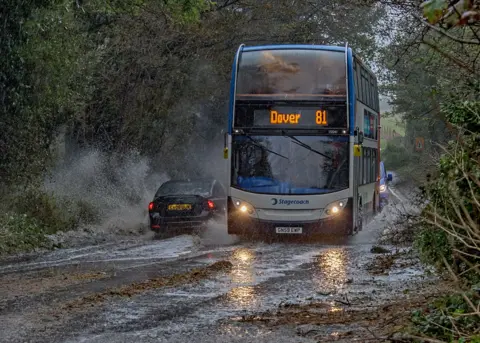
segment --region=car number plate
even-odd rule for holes
[[[189,204],[170,204],[172,205],[168,205],[168,210],[177,210],[175,211],[182,210],[191,210],[192,206]]]
[[[276,233],[279,234],[301,234],[302,232],[302,227],[276,227]]]

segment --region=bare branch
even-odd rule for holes
[[[450,34],[444,30],[436,26],[431,24],[424,20],[416,14],[412,14],[412,16],[424,25],[443,35],[456,42],[464,44],[479,45],[480,45],[480,40],[468,40],[456,37]]]
[[[464,69],[473,74],[478,74],[478,72],[470,66],[456,57],[453,56],[442,50],[437,46],[433,43],[426,40],[422,40],[422,41],[418,43],[423,44],[424,44],[428,46],[437,52],[445,58],[451,61],[461,68]]]

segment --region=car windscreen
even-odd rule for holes
[[[209,196],[211,188],[211,183],[207,181],[168,181],[161,186],[156,192],[155,197],[163,196],[176,195],[192,195]]]

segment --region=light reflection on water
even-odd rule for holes
[[[255,281],[255,268],[254,264],[255,260],[255,252],[246,248],[235,249],[232,256],[233,260],[232,263],[234,265],[230,273],[232,283],[235,287],[227,293],[227,298],[232,302],[241,307],[251,306],[257,302],[257,299],[254,286],[253,285]]]
[[[335,302],[331,302],[330,305],[331,306],[328,311],[328,312],[332,313],[339,312],[343,311],[343,308],[336,305]]]
[[[255,251],[252,250],[247,248],[240,248],[234,250],[232,255],[233,259],[237,262],[250,265],[252,264],[254,259],[255,259]]]
[[[255,251],[247,248],[240,248],[233,251],[232,258],[233,267],[230,272],[229,277],[233,288],[227,294],[227,299],[237,306],[245,308],[257,304],[259,299],[255,286],[258,269]],[[315,268],[312,274],[313,287],[317,291],[324,293],[336,293],[342,290],[348,282],[347,268],[348,262],[348,257],[347,250],[342,246],[337,248],[332,248],[321,251],[314,262]],[[335,312],[340,311],[343,309],[332,304],[329,312]]]
[[[343,248],[332,248],[322,252],[317,259],[316,264],[317,268],[313,275],[313,281],[316,288],[323,292],[333,292],[341,290],[347,282],[347,251]]]
[[[234,288],[227,293],[227,297],[230,301],[234,303],[240,307],[245,307],[253,305],[257,303],[257,297],[255,292],[255,288],[252,286],[242,286]]]

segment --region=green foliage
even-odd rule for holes
[[[104,15],[128,14],[133,15],[137,15],[141,9],[147,1],[145,0],[92,0],[82,4],[82,8],[88,13],[94,13]]]
[[[3,255],[34,250],[38,248],[49,248],[52,246],[46,236],[46,232],[38,222],[36,219],[32,218],[25,214],[5,213],[0,216],[0,256]]]
[[[0,76],[0,125],[2,133],[0,137],[0,174],[2,183],[21,184],[38,181],[48,169],[53,158],[50,147],[59,127],[83,116],[87,110],[93,94],[96,90],[94,75],[95,69],[98,73],[105,66],[99,64],[106,47],[105,43],[113,32],[102,28],[115,27],[114,23],[126,17],[138,19],[148,4],[157,3],[162,7],[157,9],[169,14],[180,23],[190,23],[199,20],[199,14],[214,5],[207,1],[189,1],[102,0],[84,1],[56,0],[32,0],[30,1],[8,1],[1,4],[5,7],[3,29],[0,34],[0,63],[4,69]],[[160,28],[156,35],[161,36],[165,28]],[[116,59],[112,59],[112,64],[116,65]],[[160,18],[149,18],[154,21]]]
[[[411,160],[411,156],[405,147],[403,143],[403,137],[397,137],[387,142],[385,150],[382,150],[382,159],[385,163],[388,169],[397,170],[402,167],[409,164]]]
[[[439,160],[433,180],[427,187],[429,202],[423,213],[423,219],[426,226],[419,234],[417,238],[417,245],[427,261],[441,263],[444,256],[453,266],[454,271],[460,274],[466,281],[477,282],[479,277],[475,269],[480,263],[479,238],[480,207],[478,201],[480,197],[480,159],[478,146],[480,145],[480,135],[478,130],[475,132],[459,133],[457,140],[449,142],[443,155]],[[466,103],[462,101],[446,105],[447,115],[458,124],[462,124],[466,127],[473,128],[480,124],[478,103]]]
[[[101,218],[98,209],[87,202],[83,201],[73,201],[67,198],[62,199],[56,198],[50,193],[40,191],[36,188],[32,187],[20,195],[10,194],[6,195],[3,202],[8,202],[8,206],[3,205],[1,210],[3,214],[0,217],[0,255],[7,254],[31,251],[37,248],[54,248],[47,236],[61,231],[65,231],[75,229],[84,224],[94,224],[99,222]]]
[[[469,131],[478,133],[480,130],[480,101],[450,101],[443,104],[442,109],[445,114],[447,120],[452,124],[460,126]]]
[[[415,236],[414,245],[415,249],[419,252],[420,257],[423,262],[430,264],[442,271],[445,267],[443,260],[446,259],[448,263],[452,263],[452,255],[451,246],[446,232],[427,226],[418,231]]]
[[[474,314],[473,310],[469,304],[461,294],[455,294],[440,298],[430,304],[427,309],[414,311],[412,315],[412,331],[418,335],[423,335],[447,342],[468,342],[475,343],[480,342],[480,318],[478,314]],[[478,304],[480,300],[479,296],[473,292],[466,294],[472,304]]]
[[[0,63],[1,67],[0,80],[0,183],[5,183],[7,179],[13,182],[20,180],[27,163],[29,163],[32,171],[39,166],[27,157],[34,156],[43,157],[38,148],[38,144],[27,144],[24,139],[28,131],[27,127],[28,117],[24,111],[29,102],[30,85],[25,80],[28,74],[24,62],[17,51],[27,39],[22,29],[22,25],[35,8],[50,5],[53,1],[32,0],[28,1],[6,0],[2,2],[2,30],[0,30]],[[33,127],[30,135],[36,137],[37,131]]]
[[[12,210],[25,215],[29,218],[35,219],[36,223],[42,228],[42,232],[49,234],[55,233],[59,231],[66,231],[75,229],[81,224],[91,224],[97,222],[99,218],[98,211],[88,203],[83,201],[75,202],[68,199],[56,199],[53,194],[46,193],[35,188],[32,188],[21,195],[15,196],[12,202]]]
[[[429,0],[423,2],[421,6],[423,7],[423,13],[425,17],[431,24],[435,24],[441,21],[449,26],[472,24],[480,20],[480,3],[476,0],[459,0],[455,1],[445,0]]]
[[[215,3],[211,1],[199,0],[162,0],[170,12],[175,20],[182,24],[189,23],[198,22],[200,18],[201,13],[213,7]]]

